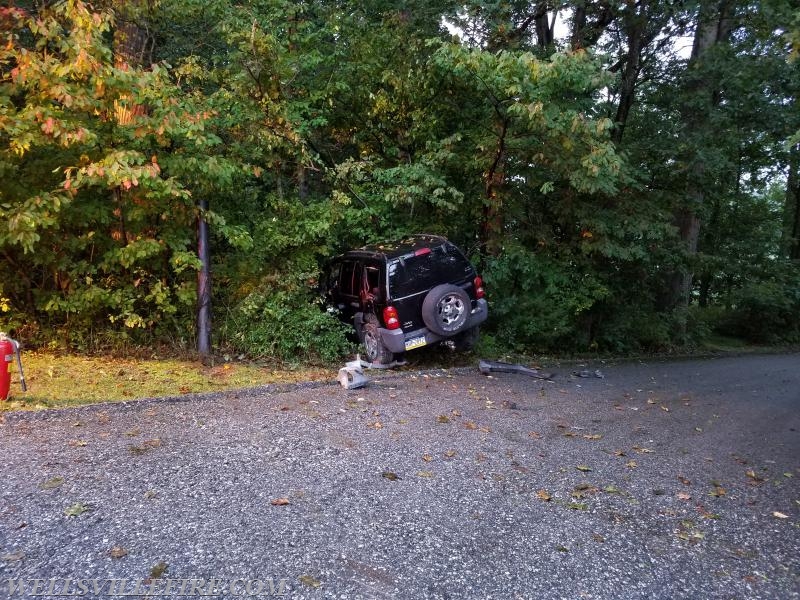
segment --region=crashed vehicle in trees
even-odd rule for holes
[[[441,236],[420,234],[409,236],[395,242],[371,245],[348,251],[332,260],[327,267],[322,284],[327,304],[337,311],[342,320],[352,324],[360,342],[364,345],[367,360],[373,363],[390,364],[398,354],[428,345],[447,341],[458,350],[471,350],[478,338],[480,325],[488,317],[488,307],[481,278],[471,263],[456,246]]]

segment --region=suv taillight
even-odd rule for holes
[[[397,310],[393,306],[389,306],[384,309],[383,314],[383,319],[387,329],[394,330],[400,328],[399,316]]]
[[[483,282],[481,276],[476,276],[474,280],[475,293],[477,299],[481,299],[485,297],[485,291],[483,287]]]

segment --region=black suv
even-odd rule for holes
[[[389,364],[396,354],[449,339],[457,349],[469,350],[477,341],[479,324],[486,320],[489,313],[482,282],[475,269],[460,250],[445,238],[433,235],[413,235],[392,243],[372,245],[349,251],[331,261],[323,278],[324,291],[328,304],[337,308],[343,321],[351,323],[365,348],[367,360],[374,363]]]

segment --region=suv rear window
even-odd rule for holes
[[[389,281],[389,288],[391,297],[396,300],[422,291],[426,291],[439,284],[447,282],[456,283],[469,278],[473,272],[471,264],[453,244],[444,244],[433,248],[429,253],[408,255],[394,260],[388,263]]]

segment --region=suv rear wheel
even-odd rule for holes
[[[368,362],[389,365],[393,359],[393,353],[384,345],[379,332],[379,323],[377,317],[373,314],[368,314],[364,316],[363,333],[363,342],[365,349]]]
[[[444,284],[435,287],[428,293],[423,302],[422,309],[422,318],[429,329],[437,334],[445,336],[451,336],[457,333],[466,323],[470,313],[471,301],[467,293],[460,287],[450,284]]]

